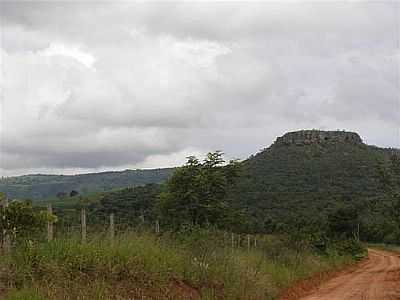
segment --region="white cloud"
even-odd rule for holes
[[[79,46],[69,46],[64,44],[58,43],[51,43],[49,47],[40,52],[41,55],[48,56],[60,56],[71,57],[85,66],[89,68],[93,67],[93,65],[96,60],[94,56],[89,53],[82,50],[81,50]]]

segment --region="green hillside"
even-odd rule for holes
[[[237,185],[229,197],[239,206],[247,210],[258,221],[258,228],[262,228],[267,231],[281,223],[292,222],[294,218],[303,217],[309,218],[322,217],[341,205],[350,205],[369,217],[373,210],[383,213],[387,196],[387,188],[384,181],[385,174],[390,174],[391,166],[391,156],[400,152],[394,149],[384,149],[366,145],[356,133],[336,131],[331,132],[310,130],[288,133],[278,139],[272,146],[243,162],[243,173]]]
[[[166,180],[172,173],[174,169],[168,168],[163,169],[135,170],[127,170],[119,172],[107,172],[76,175],[71,176],[63,175],[29,175],[4,178],[0,179],[0,192],[6,192],[9,198],[26,199],[38,200],[56,197],[56,196],[69,195],[71,191],[76,191],[81,194],[85,194],[112,190],[118,188],[131,187],[153,183],[160,183]]]

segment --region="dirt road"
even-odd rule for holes
[[[389,300],[400,299],[400,254],[369,249],[369,259],[363,263],[356,270],[343,273],[321,285],[318,289],[308,296],[301,298],[301,300],[362,300]]]

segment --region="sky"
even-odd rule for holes
[[[358,132],[366,143],[384,147],[400,147],[400,48],[400,4],[396,2],[325,1],[235,2],[109,2],[105,1],[35,2],[1,1],[0,6],[0,111],[0,177],[33,173],[58,173],[69,174],[133,168],[151,168],[181,165],[189,155],[201,156],[209,151],[222,150],[228,158],[244,159],[269,145],[286,132],[303,129],[345,130]]]

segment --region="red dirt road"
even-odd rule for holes
[[[389,300],[400,299],[400,254],[393,253],[379,250],[375,250],[369,249],[369,259],[358,268],[356,270],[343,273],[329,280],[321,285],[318,289],[308,296],[301,298],[301,300]]]

